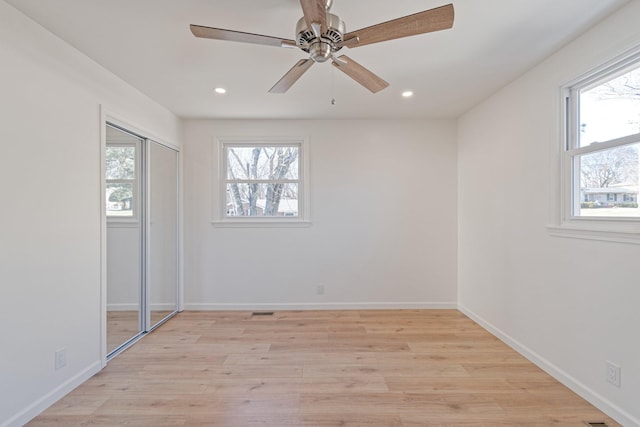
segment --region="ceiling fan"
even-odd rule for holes
[[[310,54],[309,58],[298,61],[268,92],[273,93],[284,93],[316,62],[325,62],[331,59],[332,65],[372,92],[375,93],[387,87],[388,83],[346,55],[336,56],[335,54],[344,47],[353,48],[379,42],[431,32],[448,29],[453,26],[454,16],[453,4],[450,4],[403,17],[347,33],[344,22],[336,15],[329,13],[333,0],[300,0],[303,16],[297,23],[295,40],[286,39],[231,30],[195,25],[190,26],[192,32],[196,37],[249,43],[279,47],[298,48]]]

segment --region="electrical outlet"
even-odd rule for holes
[[[621,367],[620,367],[609,361],[606,361],[606,380],[617,387],[621,387]]]
[[[66,366],[67,362],[67,359],[66,348],[63,348],[55,352],[55,370],[58,370]]]
[[[317,285],[316,290],[316,294],[319,295],[324,295],[325,291],[325,288],[323,284],[319,284],[321,285]]]

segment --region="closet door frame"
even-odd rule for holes
[[[109,124],[140,137],[144,140],[141,151],[143,162],[148,162],[148,145],[152,141],[176,152],[177,160],[177,212],[176,285],[176,306],[173,314],[183,311],[183,258],[182,193],[182,158],[179,146],[168,142],[156,136],[151,132],[125,119],[101,105],[100,110],[100,147],[99,151],[100,191],[100,328],[99,346],[102,368],[108,363],[107,334],[107,230],[106,201],[104,195],[106,190],[105,167],[106,139],[106,129]],[[163,323],[172,316],[167,316],[155,325],[150,325],[150,310],[147,291],[146,276],[148,272],[148,264],[145,253],[148,242],[147,232],[149,225],[149,220],[146,211],[149,202],[147,193],[148,177],[148,163],[143,168],[143,174],[140,178],[141,182],[140,215],[141,215],[143,251],[142,274],[143,285],[141,291],[142,305],[146,305],[142,314],[142,332],[132,339],[125,345],[109,355],[109,360]]]

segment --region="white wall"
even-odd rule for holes
[[[107,256],[106,260],[107,272],[107,311],[138,311],[141,297],[141,266],[142,262],[141,251],[141,227],[139,222],[128,226],[111,222],[107,226]]]
[[[459,302],[461,309],[505,339],[565,383],[626,425],[640,425],[640,286],[637,267],[640,254],[640,245],[551,237],[545,227],[553,222],[557,208],[560,123],[559,90],[561,85],[640,42],[640,1],[630,4],[459,119]],[[622,366],[622,388],[617,388],[605,382],[605,359]]]
[[[2,147],[0,162],[0,177],[3,184],[0,234],[0,344],[0,425],[20,425],[100,367],[100,235],[101,231],[100,192],[100,104],[136,125],[175,144],[180,143],[181,131],[179,119],[38,26],[4,2],[0,1],[0,137]],[[67,367],[54,372],[54,352],[62,347],[67,349]]]
[[[185,308],[258,308],[433,307],[453,307],[456,301],[456,135],[453,121],[250,121],[205,121],[185,122],[184,172],[185,204]],[[223,136],[309,136],[312,226],[307,228],[220,228],[211,224],[213,184],[217,155],[213,150],[214,138]],[[315,295],[318,284],[325,285],[325,295]],[[286,271],[280,267],[284,261],[290,266]]]

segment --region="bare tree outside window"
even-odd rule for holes
[[[134,214],[133,210],[134,200],[134,192],[136,177],[136,145],[116,146],[111,145],[106,147],[105,157],[106,197],[106,214],[110,217],[132,217]]]
[[[299,213],[298,204],[300,179],[299,162],[300,145],[258,145],[225,144],[223,151],[226,163],[226,217],[277,217],[282,216],[297,217]]]
[[[607,188],[619,185],[638,185],[638,170],[639,162],[637,145],[624,146],[608,150],[604,150],[581,156],[581,186],[588,188]]]

